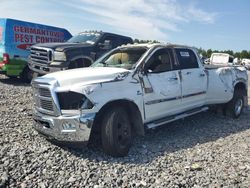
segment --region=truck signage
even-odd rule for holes
[[[73,36],[65,29],[52,26],[44,25],[38,23],[34,23],[17,20],[6,18],[0,18],[0,74],[4,74],[10,77],[16,77],[20,76],[22,78],[26,81],[31,80],[31,73],[32,73],[28,67],[28,57],[30,54],[30,47],[35,44],[38,43],[65,42],[66,41]]]
[[[29,47],[35,43],[42,43],[59,42],[63,42],[65,38],[64,37],[64,33],[60,31],[55,31],[46,29],[42,29],[33,27],[28,27],[17,25],[13,26],[14,36],[15,43],[18,43],[17,48],[25,50]]]

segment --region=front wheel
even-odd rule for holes
[[[227,105],[227,115],[228,113],[231,117],[235,118],[239,118],[239,117],[241,114],[243,110],[244,106],[244,95],[242,90],[235,90],[234,95],[230,102]]]
[[[111,108],[111,109],[105,116],[103,120],[102,129],[102,142],[103,150],[108,154],[114,157],[122,157],[127,155],[129,151],[131,145],[132,139],[131,123],[130,123],[127,112],[122,108],[120,107],[118,108]]]
[[[20,76],[23,81],[27,83],[30,83],[33,78],[33,71],[27,66],[23,71]]]

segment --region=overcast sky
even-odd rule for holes
[[[220,0],[216,1],[208,0],[68,0],[64,2],[57,0],[51,0],[47,1],[41,0],[0,0],[0,17],[7,18],[11,18],[34,22],[66,28],[73,34],[86,30],[99,30],[113,32],[130,36],[134,38],[157,40],[164,42],[168,42],[182,44],[186,44],[192,46],[201,47],[206,49],[210,48],[219,50],[230,49],[237,51],[245,50],[250,50],[250,0]]]

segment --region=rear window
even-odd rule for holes
[[[181,49],[177,48],[179,49],[175,49],[177,56],[180,66],[181,69],[186,69],[199,68],[198,62],[195,54],[192,50],[188,49]]]

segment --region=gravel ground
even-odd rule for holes
[[[237,121],[219,114],[214,114],[207,112],[187,118],[183,121],[178,121],[156,129],[147,131],[146,136],[136,138],[128,156],[123,158],[113,158],[108,156],[103,153],[100,147],[84,147],[81,149],[70,149],[57,146],[49,142],[32,129],[32,98],[30,86],[22,83],[18,80],[12,81],[0,75],[0,187],[96,187],[208,187],[250,187],[250,112],[248,109]]]

